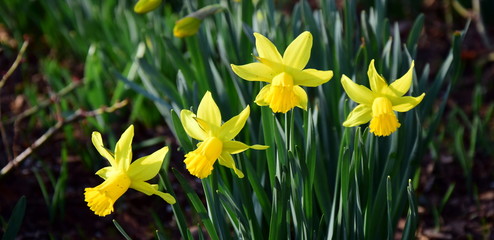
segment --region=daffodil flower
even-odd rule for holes
[[[399,128],[400,124],[394,111],[401,112],[409,111],[421,102],[425,95],[423,92],[419,97],[403,96],[410,89],[413,75],[414,62],[412,61],[410,68],[402,77],[396,80],[389,85],[386,82],[377,72],[374,65],[374,60],[369,64],[368,75],[371,89],[355,83],[345,75],[342,76],[341,82],[344,89],[350,98],[359,104],[349,115],[343,125],[346,127],[352,127],[366,123],[370,121],[369,127],[371,132],[378,136],[388,136]]]
[[[285,113],[296,106],[305,110],[307,109],[308,97],[304,89],[299,86],[315,87],[327,82],[333,77],[333,71],[322,71],[314,69],[304,69],[309,60],[312,46],[313,38],[310,32],[305,31],[296,38],[287,48],[282,57],[272,42],[262,35],[258,33],[254,33],[256,41],[256,48],[259,55],[257,58],[259,62],[252,63],[240,66],[236,65],[231,65],[233,71],[240,77],[249,81],[261,81],[269,83],[261,89],[254,102],[261,106],[269,106],[274,113],[278,112]]]
[[[146,182],[157,175],[161,167],[164,158],[168,151],[168,147],[164,147],[147,156],[138,159],[131,164],[132,154],[131,145],[134,133],[134,128],[132,124],[122,135],[116,145],[114,154],[104,147],[100,132],[93,132],[92,137],[92,143],[100,154],[109,161],[111,166],[103,168],[96,172],[96,174],[106,180],[103,183],[93,188],[85,188],[85,200],[90,208],[96,215],[105,216],[113,212],[113,206],[116,200],[120,197],[130,188],[137,190],[147,195],[156,194],[170,204],[174,204],[176,202],[173,196],[167,193],[159,192],[157,184],[150,184]]]
[[[221,113],[208,90],[202,99],[198,107],[197,115],[188,110],[182,110],[180,115],[182,123],[187,134],[191,137],[200,141],[197,145],[197,149],[186,154],[184,162],[189,172],[193,175],[202,179],[208,177],[212,172],[214,163],[219,159],[219,164],[232,169],[240,179],[245,175],[236,167],[234,160],[231,154],[236,154],[244,151],[250,148],[258,150],[263,150],[268,148],[268,146],[258,145],[249,146],[241,142],[232,140],[243,128],[250,113],[250,109],[248,105],[241,113],[222,124]]]

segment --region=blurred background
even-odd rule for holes
[[[94,149],[90,140],[91,131],[98,131],[114,141],[104,143],[111,148],[128,124],[134,124],[136,131],[133,148],[136,157],[151,153],[157,145],[170,145],[172,153],[166,164],[184,173],[183,154],[177,150],[178,144],[155,104],[116,76],[120,74],[130,79],[141,79],[144,75],[137,71],[134,63],[140,43],[161,38],[176,45],[179,52],[185,52],[183,41],[173,37],[174,22],[185,15],[182,1],[167,0],[156,10],[145,15],[139,15],[133,12],[134,1],[120,0],[58,0],[32,1],[4,0],[0,3],[0,138],[0,232],[3,232],[16,204],[22,196],[26,196],[25,216],[18,235],[19,239],[121,239],[120,234],[111,219],[96,216],[87,207],[83,197],[84,188],[95,186],[101,182],[93,173],[107,163]],[[493,239],[494,215],[494,123],[493,119],[494,97],[494,0],[389,0],[387,7],[387,16],[398,25],[403,40],[408,36],[416,18],[422,13],[425,23],[419,39],[416,63],[418,68],[425,67],[420,62],[430,62],[430,78],[436,75],[452,44],[451,35],[470,24],[461,48],[462,68],[453,70],[459,77],[452,87],[442,120],[421,166],[420,184],[417,193],[420,217],[418,235],[422,239]],[[115,219],[134,239],[152,239],[157,229],[174,239],[179,238],[171,207],[158,198],[146,198],[140,193],[130,190],[123,201],[118,201],[119,214],[115,214]],[[165,78],[176,75],[176,69],[166,67],[174,59],[169,55],[155,60],[162,67],[157,74]],[[290,18],[293,6],[299,1],[275,0],[275,8]],[[178,202],[187,207],[186,197],[170,174]],[[374,7],[374,0],[355,1],[358,11]],[[199,181],[187,174],[183,174],[201,197],[202,188]],[[196,216],[185,206],[185,216],[192,224]],[[320,1],[308,1],[313,10],[321,7]],[[343,10],[344,0],[336,0],[337,6]]]

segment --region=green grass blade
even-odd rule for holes
[[[10,218],[7,224],[2,240],[11,240],[16,239],[16,237],[21,227],[25,213],[26,205],[26,197],[22,196],[17,202],[13,210]]]

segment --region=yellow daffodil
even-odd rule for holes
[[[197,115],[188,110],[181,110],[181,121],[187,134],[191,137],[200,141],[197,149],[186,154],[184,162],[190,173],[195,176],[202,179],[208,177],[212,172],[214,163],[218,160],[220,165],[233,169],[239,178],[243,178],[244,174],[236,167],[234,160],[231,154],[236,154],[244,151],[250,148],[258,150],[263,150],[268,148],[268,146],[258,145],[249,146],[241,142],[232,140],[241,130],[244,126],[250,113],[250,109],[248,105],[241,113],[222,124],[221,112],[212,97],[210,92],[206,92],[199,105]]]
[[[350,98],[359,104],[349,115],[342,126],[351,127],[366,123],[370,121],[369,127],[371,132],[378,136],[388,136],[399,128],[400,124],[394,111],[403,112],[409,111],[421,102],[425,95],[423,92],[419,97],[403,96],[411,87],[413,74],[414,62],[412,61],[410,68],[402,77],[396,80],[389,85],[386,82],[377,72],[374,65],[374,60],[369,64],[368,75],[371,89],[355,83],[345,75],[342,76],[341,82],[343,87]]]
[[[149,12],[157,8],[158,8],[162,1],[163,0],[139,0],[134,7],[134,11],[137,13],[142,14]]]
[[[314,69],[304,69],[309,60],[312,46],[313,38],[310,32],[305,31],[296,38],[286,49],[282,57],[272,42],[262,35],[258,33],[254,33],[256,41],[256,48],[259,55],[257,58],[259,62],[252,63],[240,66],[236,65],[231,65],[233,71],[240,77],[249,81],[261,81],[269,83],[261,89],[254,102],[261,106],[269,106],[273,112],[278,112],[285,113],[296,106],[306,110],[307,108],[308,96],[304,89],[299,86],[315,87],[327,82],[333,77],[333,71],[322,71]]]
[[[161,167],[164,158],[168,151],[168,147],[164,147],[149,155],[138,159],[131,164],[132,154],[131,145],[134,133],[133,125],[131,125],[122,135],[116,145],[114,154],[104,147],[100,132],[93,132],[92,137],[92,143],[100,154],[109,161],[111,166],[100,169],[96,174],[106,180],[103,183],[93,188],[85,188],[85,200],[90,208],[96,215],[105,216],[114,211],[113,206],[116,200],[126,192],[130,187],[147,195],[156,194],[170,204],[174,204],[176,202],[173,196],[167,193],[159,192],[157,184],[150,184],[144,181],[149,180],[157,175]]]

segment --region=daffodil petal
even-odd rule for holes
[[[306,31],[301,34],[294,40],[290,44],[285,51],[283,57],[283,63],[288,66],[298,69],[302,69],[306,66],[308,62],[310,57],[313,40],[311,33]]]
[[[366,123],[370,121],[372,117],[372,110],[370,106],[362,104],[360,104],[348,115],[347,119],[343,122],[343,126],[348,127],[352,127],[360,125]]]
[[[323,71],[315,69],[305,69],[301,71],[289,72],[293,77],[295,86],[296,85],[300,85],[310,87],[316,87],[329,81],[333,76],[333,72],[329,70],[330,71]]]
[[[306,91],[301,87],[299,86],[294,86],[293,89],[293,91],[298,99],[299,102],[297,106],[305,110],[307,110],[308,98]]]
[[[225,153],[225,152],[221,154],[218,160],[219,164],[229,168],[233,169],[236,174],[239,178],[243,178],[244,176],[244,174],[238,169],[237,169],[233,158],[229,153]]]
[[[91,139],[93,144],[96,149],[100,154],[102,156],[109,161],[110,165],[115,167],[117,166],[114,157],[113,153],[104,147],[101,135],[100,133],[95,131],[95,132],[92,133],[92,137]]]
[[[219,138],[225,141],[232,139],[241,131],[245,124],[250,114],[250,108],[248,105],[240,114],[232,118],[223,124],[220,129],[220,134]]]
[[[372,90],[373,91],[377,93],[385,93],[383,92],[387,89],[388,85],[384,79],[380,76],[375,67],[374,63],[374,59],[372,59],[369,66],[368,71],[368,75],[370,86]]]
[[[269,59],[273,61],[281,63],[282,62],[282,58],[279,52],[274,44],[268,39],[262,35],[258,33],[254,33],[254,36],[256,40],[256,49],[260,57]]]
[[[133,125],[130,125],[121,136],[116,145],[115,152],[115,157],[116,163],[119,167],[119,169],[123,170],[127,170],[130,164],[132,157],[132,149],[131,147],[132,141],[134,134],[134,129]]]
[[[164,159],[168,151],[168,147],[163,147],[150,155],[140,158],[132,163],[129,168],[127,173],[129,177],[130,177],[132,181],[146,181],[156,176],[160,169]]]
[[[255,101],[254,102],[260,106],[265,106],[269,105],[269,103],[265,101],[265,97],[266,97],[270,90],[271,84],[268,84],[262,88],[256,97]]]
[[[243,152],[248,149],[263,150],[264,150],[270,147],[269,146],[263,145],[252,145],[250,146],[244,143],[237,141],[227,141],[223,143],[223,151],[228,153],[231,154],[237,154]]]
[[[416,97],[407,96],[396,98],[391,98],[392,103],[393,105],[392,109],[395,111],[401,112],[405,112],[410,110],[420,103],[423,99],[425,95],[423,92],[420,96]]]
[[[113,167],[105,167],[101,169],[96,172],[95,174],[106,180],[109,177],[114,173],[115,168]]]
[[[412,61],[411,65],[408,71],[400,78],[396,80],[392,83],[389,86],[390,90],[397,96],[403,96],[410,88],[412,81],[413,75],[414,61]]]
[[[256,63],[252,63],[243,65],[237,65],[231,64],[232,70],[241,78],[245,80],[252,81],[256,81],[271,82],[272,78],[276,76],[276,73],[268,66],[264,64],[259,62],[254,62]]]
[[[250,146],[244,143],[237,141],[225,141],[223,145],[223,151],[224,151],[231,154],[237,154],[242,152],[250,148]]]
[[[164,193],[160,191],[158,191],[158,185],[154,184],[150,184],[146,182],[142,181],[133,181],[130,186],[130,188],[132,188],[145,194],[149,196],[154,194],[159,196],[168,203],[171,204],[177,203],[176,202],[175,198],[171,195],[167,193]]]
[[[182,124],[184,128],[184,129],[189,136],[193,138],[201,141],[207,138],[207,133],[201,128],[196,120],[196,115],[192,112],[188,110],[182,110],[180,116]]]
[[[212,97],[211,92],[207,91],[203,98],[202,99],[199,105],[197,113],[197,117],[198,117],[205,121],[214,126],[218,126],[218,128],[221,124],[221,113],[217,105]]]
[[[350,79],[345,75],[343,75],[341,79],[341,82],[344,89],[348,96],[354,101],[360,104],[363,104],[372,105],[372,104],[374,97],[374,93],[369,89],[364,86],[357,84]]]

